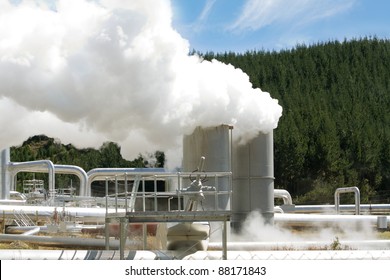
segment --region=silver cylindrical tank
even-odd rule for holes
[[[209,172],[231,172],[231,131],[232,127],[228,125],[219,125],[221,126],[202,128],[204,127],[197,127],[192,134],[183,136],[183,149],[182,172],[191,172],[196,170],[199,164],[200,159],[203,155],[205,158],[204,171]],[[214,198],[206,197],[205,207],[211,209],[216,209],[225,210],[230,209],[229,195],[222,195],[218,197],[217,207],[216,207]],[[224,177],[219,179],[218,180],[218,186],[213,186],[218,188],[218,191],[229,191],[229,178]],[[208,178],[208,181],[203,183],[204,187],[206,185],[210,186],[214,184],[214,178]],[[183,186],[191,184],[189,182],[183,182]]]
[[[274,210],[274,174],[273,151],[273,131],[267,134],[261,133],[255,138],[248,143],[244,145],[239,144],[233,141],[233,151],[232,155],[233,169],[233,183],[232,212],[231,223],[233,230],[240,231],[244,221],[250,212],[255,211],[260,211],[265,223],[269,224],[273,224]]]
[[[10,161],[10,150],[11,149],[7,148],[0,151],[0,188],[1,192],[0,197],[1,200],[10,199],[11,177],[10,173],[8,169],[8,165]]]

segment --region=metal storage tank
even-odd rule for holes
[[[4,200],[5,199],[9,199],[10,193],[11,176],[9,171],[8,170],[8,165],[10,161],[10,150],[11,149],[8,148],[1,150],[0,159],[0,173],[1,171],[0,178],[0,188],[1,192],[0,199]]]
[[[205,157],[204,171],[209,172],[231,172],[231,133],[232,127],[228,125],[219,125],[221,126],[202,128],[204,127],[197,127],[192,134],[183,136],[183,149],[182,172],[191,172],[197,169],[201,156]],[[220,210],[230,210],[230,203],[228,195],[224,196],[220,196],[218,200],[218,205],[216,208]],[[225,177],[218,180],[218,189],[221,191],[229,191],[229,178]],[[210,210],[215,209],[215,205],[214,198],[209,200],[206,196],[206,200],[204,206]],[[214,182],[214,178],[208,178],[207,182],[204,182],[203,185],[211,186]],[[189,185],[189,182],[183,182],[183,186]]]
[[[273,224],[274,210],[274,198],[273,194],[274,188],[274,174],[273,151],[273,131],[267,134],[261,133],[255,138],[245,145],[236,144],[233,140],[233,150],[232,154],[233,164],[233,186],[231,226],[235,231],[239,232],[248,214],[253,211],[259,211],[267,224]]]

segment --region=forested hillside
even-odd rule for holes
[[[209,53],[203,56],[207,59],[216,59],[240,68],[249,75],[254,87],[259,87],[264,91],[270,92],[272,97],[278,99],[283,108],[283,115],[274,133],[276,186],[290,191],[298,203],[333,202],[333,193],[336,187],[357,186],[361,189],[363,203],[390,202],[390,41],[373,38],[367,38],[358,40],[340,42],[336,41],[309,46],[298,46],[294,49],[277,52],[254,51],[243,54],[228,53],[222,54]]]
[[[276,187],[287,189],[292,195],[295,203],[333,203],[333,192],[337,187],[356,186],[360,187],[363,203],[390,203],[390,41],[373,38],[367,38],[353,41],[320,43],[312,46],[298,46],[294,49],[277,52],[253,51],[242,54],[231,53],[219,54],[208,53],[202,55],[206,59],[216,59],[240,68],[248,74],[253,85],[269,92],[283,107],[283,115],[274,134]],[[49,158],[56,163],[79,165],[87,171],[95,167],[160,166],[164,165],[164,153],[160,151],[146,157],[141,155],[133,161],[124,161],[120,155],[120,147],[114,143],[105,143],[99,150],[89,149],[78,150],[73,145],[63,145],[50,138],[40,142],[41,147],[34,146],[37,139],[31,138],[22,147],[12,148],[12,160],[17,161],[31,160],[39,158]],[[150,163],[144,158],[154,158]]]
[[[79,149],[71,144],[64,145],[59,140],[43,135],[37,135],[29,138],[20,146],[16,147],[11,147],[11,160],[16,162],[29,161],[40,159],[49,159],[55,164],[63,164],[80,166],[87,172],[92,169],[96,168],[117,167],[163,167],[165,162],[165,156],[163,152],[157,151],[152,154],[145,155],[141,154],[135,159],[131,161],[123,159],[120,146],[113,142],[105,142],[99,149],[89,148]],[[56,175],[56,185],[62,187],[66,187],[71,184],[71,179],[77,187],[79,183],[79,179],[74,176]],[[18,177],[20,186],[23,179],[33,179],[31,173],[22,173]],[[35,179],[42,179],[48,181],[48,174],[35,174]]]

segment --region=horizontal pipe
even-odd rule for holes
[[[40,232],[49,232],[51,231],[49,227],[50,226],[8,226],[6,229],[6,233],[9,234],[22,234],[38,227]],[[70,224],[66,225],[66,231],[81,231],[85,229],[87,230],[92,229],[104,229],[104,225],[87,225]]]
[[[88,247],[105,248],[106,244],[104,239],[84,238],[67,237],[49,236],[34,236],[30,235],[8,234],[0,234],[0,242],[7,242],[20,241],[27,242],[32,244],[36,244],[48,246],[53,246],[76,247]],[[110,240],[109,244],[111,249],[119,249],[119,240]],[[126,245],[136,245],[140,247],[141,241],[131,241],[127,240]]]
[[[335,205],[296,205],[292,208],[284,207],[284,205],[280,205],[285,212],[304,213],[325,213],[332,214],[336,213]],[[389,213],[390,215],[390,204],[360,204],[360,209],[362,214]],[[355,205],[349,204],[339,205],[341,212],[355,212],[356,210]]]
[[[32,235],[36,234],[40,232],[40,227],[36,226],[29,230],[24,232],[24,233],[21,234],[23,235]]]
[[[40,219],[49,217],[51,218],[55,212],[55,211],[60,214],[64,211],[67,217],[80,221],[98,223],[104,223],[105,220],[106,210],[105,208],[93,208],[71,207],[64,207],[42,206],[18,205],[0,205],[0,219],[3,217],[7,219],[14,219],[14,213],[17,213],[21,211],[26,215],[33,219]],[[123,213],[126,211],[123,209],[118,209],[118,213]],[[110,212],[114,212],[114,209],[109,209]]]
[[[120,260],[120,254],[118,250],[28,250],[22,249],[24,250],[0,250],[0,259],[3,260]],[[139,250],[137,251],[125,251],[125,259],[132,260],[155,260],[158,256],[157,252]]]
[[[230,251],[251,251],[274,250],[305,250],[312,249],[323,250],[321,249],[331,250],[333,241],[315,240],[309,241],[281,241],[259,242],[227,242],[227,249]],[[351,250],[390,250],[390,240],[339,240],[337,245],[341,248],[345,248]],[[222,250],[222,242],[210,242],[208,245],[208,250],[214,251],[217,250]]]
[[[363,250],[359,251],[343,250],[304,250],[294,251],[291,250],[287,251],[227,251],[227,260],[390,260],[390,250]],[[119,260],[120,254],[118,250],[0,250],[0,259],[3,260]],[[183,254],[179,255],[178,252],[170,251],[162,251],[133,250],[124,252],[125,259],[130,260],[175,260],[179,259],[188,260],[222,260],[222,253],[219,251],[198,251],[192,254]]]
[[[275,213],[274,219],[275,223],[284,226],[338,226],[344,228],[348,226],[363,226],[365,225],[375,227],[373,226],[377,226],[378,216],[376,215],[337,215],[315,214],[296,214],[288,213],[283,214]],[[390,216],[387,216],[387,226],[390,227]]]
[[[290,250],[288,251],[245,251],[227,251],[227,260],[390,260],[390,251],[386,250],[365,250],[361,251],[341,250],[303,250],[295,251]],[[198,251],[194,253],[186,256],[182,260],[222,260],[222,255],[220,251]]]

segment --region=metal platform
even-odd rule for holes
[[[230,221],[231,213],[230,211],[147,211],[145,212],[110,213],[106,214],[106,248],[109,248],[109,238],[108,225],[113,222],[119,222],[120,226],[120,259],[124,259],[124,253],[127,234],[126,232],[127,224],[136,223],[157,223],[180,222],[223,222],[222,233],[222,259],[227,259],[227,222]]]

